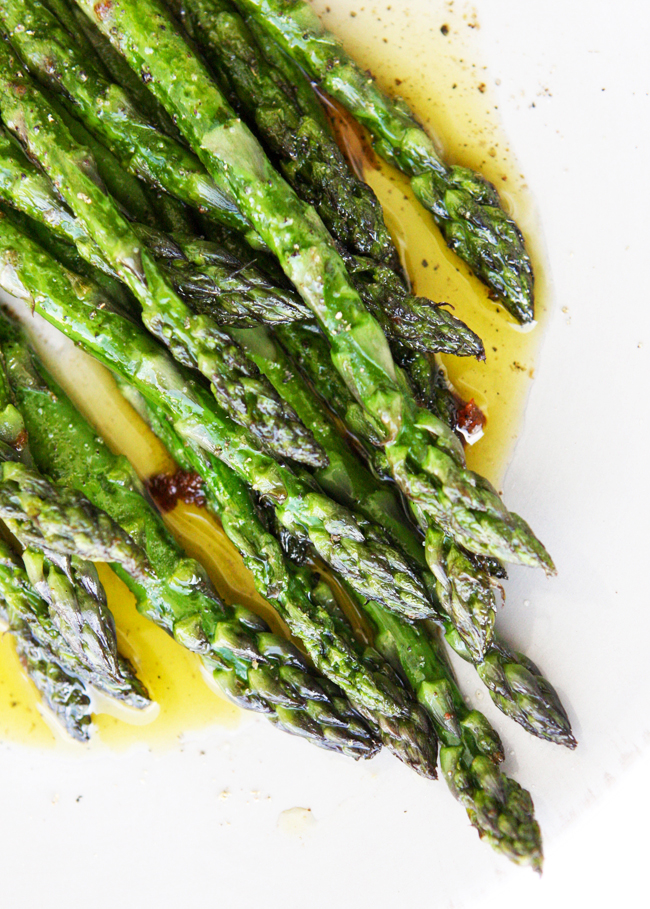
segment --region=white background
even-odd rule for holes
[[[531,606],[511,620],[513,638],[538,660],[566,698],[581,746],[574,754],[536,741],[498,719],[508,748],[517,752],[508,769],[532,791],[545,836],[546,862],[543,879],[511,867],[482,846],[444,787],[418,780],[387,755],[359,766],[276,733],[262,720],[245,720],[237,732],[217,730],[194,735],[167,753],[91,754],[82,758],[1,745],[0,840],[2,905],[17,907],[74,905],[77,900],[98,909],[111,905],[172,907],[181,904],[298,907],[427,905],[432,907],[599,906],[635,896],[647,863],[650,626],[648,496],[649,299],[648,160],[650,14],[639,2],[477,0],[483,52],[506,126],[541,213],[556,298],[520,442],[505,483],[506,502],[529,519],[556,558],[560,577],[549,582],[531,572],[514,572],[508,596],[514,613],[526,598]],[[410,8],[425,18],[437,4],[408,0]],[[310,813],[281,815],[296,806]]]

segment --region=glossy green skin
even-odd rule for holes
[[[426,540],[426,560],[436,567],[436,579],[430,579],[441,604],[437,622],[443,626],[448,643],[464,660],[473,663],[499,709],[536,736],[572,748],[576,745],[569,719],[554,689],[533,663],[494,634],[496,604],[489,573],[439,534]],[[377,520],[376,506],[385,512],[381,523],[394,543],[410,556],[422,569],[426,568],[421,541],[404,521],[395,519],[399,505],[390,486],[380,483],[345,446],[321,409],[303,394],[306,403],[300,405],[300,415],[328,454],[330,466],[318,473],[319,481],[331,496]],[[367,436],[368,426],[355,419],[354,403],[345,386],[332,371],[321,335],[300,326],[284,326],[278,333],[285,347],[289,349],[315,387],[320,390],[332,411],[372,448]],[[291,377],[290,365],[283,362],[282,354],[277,345],[266,348],[266,364],[259,354],[255,355],[256,361],[278,388],[282,387],[292,403],[298,406],[301,382]]]
[[[50,614],[47,603],[34,589],[22,565],[8,549],[4,543],[0,543],[0,599],[4,602],[11,628],[19,628],[22,634],[28,634],[37,645],[50,655],[66,676],[77,678],[86,686],[91,686],[131,707],[142,709],[150,704],[147,692],[137,678],[131,665],[124,657],[119,657],[119,676],[115,677],[105,672],[98,672],[90,668],[86,660],[73,650],[58,630]]]
[[[438,619],[444,628],[447,642],[467,662],[473,663],[497,707],[533,735],[572,748],[576,745],[569,719],[555,690],[533,663],[494,635],[495,601],[488,573],[438,534],[427,539],[427,561],[437,567],[434,588],[439,598],[441,610]],[[305,404],[299,415],[310,428],[330,458],[330,467],[318,472],[319,481],[332,497],[377,519],[373,512],[375,503],[385,510],[382,524],[394,543],[402,548],[422,569],[426,567],[420,540],[404,522],[392,518],[398,505],[390,487],[378,482],[345,447],[320,409]],[[330,408],[368,444],[367,427],[354,418],[354,403],[345,386],[332,371],[321,336],[296,325],[283,327],[279,333],[283,343],[290,350],[314,385],[321,390]],[[266,367],[258,356],[256,361],[272,381],[280,382],[288,393],[299,394],[299,384],[286,380],[287,370],[270,362]]]
[[[86,260],[94,266],[104,271],[108,270],[105,260],[83,227],[59,198],[47,177],[29,161],[15,141],[11,139],[4,129],[0,128],[0,197],[8,204],[45,226],[57,237],[76,246]]]
[[[298,651],[284,639],[272,633],[266,623],[251,611],[240,607],[227,607],[220,601],[203,568],[194,560],[185,558],[160,518],[144,498],[142,487],[126,459],[112,454],[55,383],[44,373],[36,372],[23,342],[14,346],[10,359],[10,376],[25,416],[36,462],[59,481],[85,491],[95,504],[113,516],[146,551],[151,567],[145,576],[135,576],[122,565],[112,566],[135,595],[139,611],[167,631],[180,645],[200,654],[224,692],[240,706],[265,713],[275,725],[324,747],[356,757],[371,757],[378,745],[337,687],[315,677]]]
[[[10,389],[6,373],[7,345],[12,345],[16,331],[3,319],[0,325],[2,364],[0,371],[1,398],[6,405],[1,416],[3,449],[0,467],[0,517],[23,548],[22,558],[32,586],[48,604],[52,621],[64,642],[91,674],[118,686],[123,683],[114,620],[107,604],[105,593],[92,561],[123,561],[133,571],[146,572],[146,561],[131,539],[106,515],[98,510],[81,494],[54,484],[34,468],[23,416]]]
[[[346,52],[339,41],[325,29],[306,0],[237,0],[237,6],[248,13],[303,69],[370,131],[376,152],[411,178],[412,189],[421,204],[431,212],[448,245],[501,300],[505,308],[521,323],[530,323],[534,318],[532,267],[521,232],[504,211],[495,188],[480,175],[466,168],[444,165],[431,140],[402,99],[388,97]]]
[[[0,465],[0,517],[25,548],[31,548],[63,557],[74,556],[93,561],[121,563],[135,576],[147,574],[148,566],[143,553],[126,532],[109,517],[91,504],[82,493],[54,484],[35,469],[19,462],[6,461]]]
[[[404,512],[392,488],[380,483],[369,471],[365,470],[336,428],[324,408],[321,400],[313,394],[305,392],[305,379],[280,344],[261,328],[236,332],[236,336],[254,361],[275,387],[299,414],[303,422],[309,426],[320,444],[327,453],[328,465],[314,472],[319,484],[330,496],[386,530],[393,539],[399,539],[401,534],[408,526]],[[411,560],[422,563],[422,544],[414,539],[414,544],[406,547],[405,551]]]
[[[270,601],[285,620],[294,635],[300,639],[317,667],[344,687],[351,701],[378,735],[381,741],[392,753],[422,776],[436,778],[437,739],[426,716],[406,691],[387,663],[373,649],[361,646],[327,586],[308,568],[299,569],[283,555],[277,541],[264,527],[245,487],[232,471],[197,445],[182,440],[170,425],[162,412],[141,399],[133,399],[133,388],[124,384],[123,390],[166,446],[178,464],[202,477],[208,508],[220,518],[225,531],[242,556],[253,576],[257,590]],[[384,705],[378,706],[378,694]]]
[[[399,269],[398,255],[385,225],[380,204],[372,190],[351,172],[323,117],[313,117],[313,108],[305,110],[295,92],[295,77],[288,85],[283,76],[265,56],[242,19],[227,0],[169,0],[168,5],[178,17],[192,39],[198,44],[211,67],[221,73],[236,94],[241,109],[255,125],[256,131],[279,162],[284,175],[299,195],[314,206],[333,236],[351,251]]]
[[[455,391],[433,354],[426,352],[412,350],[403,345],[394,343],[392,348],[395,361],[403,371],[415,397],[420,405],[432,411],[442,419],[452,428],[457,430],[457,419],[459,410],[464,403],[459,393]]]
[[[480,678],[489,690],[491,698],[499,709],[533,735],[551,742],[574,749],[578,743],[572,732],[569,718],[556,691],[543,675],[537,666],[522,653],[516,651],[503,639],[496,637],[486,650],[482,661],[475,664]],[[452,648],[465,660],[472,661],[467,649],[453,627],[449,626],[445,630],[445,638]]]
[[[90,561],[74,557],[61,558],[46,548],[27,546],[21,555],[31,584],[48,605],[53,622],[57,630],[70,649],[84,664],[90,672],[106,677],[112,682],[119,685],[121,678],[120,664],[114,618],[108,607],[106,596],[95,567]],[[18,541],[22,542],[20,534],[16,534]]]
[[[72,0],[45,0],[45,4],[76,42],[93,61],[94,66],[101,71],[104,77],[120,85],[128,94],[138,109],[150,122],[168,135],[178,140],[180,136],[169,115],[148,91],[146,87],[105,38],[89,21]]]
[[[10,603],[0,596],[0,619],[7,625],[15,640],[17,653],[25,670],[36,686],[44,702],[64,726],[69,735],[80,741],[85,741],[89,738],[90,712],[90,701],[81,682],[64,671],[55,661],[55,655],[48,646],[35,640],[30,633],[28,624],[15,606],[23,601],[14,591],[14,598]],[[29,450],[25,443],[25,427],[22,415],[13,403],[10,389],[4,369],[0,369],[0,442],[4,456],[17,456],[31,461]],[[3,540],[0,540],[0,595],[3,589],[3,580],[16,589],[14,573],[19,566],[18,561]],[[27,579],[22,578],[27,586]]]
[[[43,647],[27,634],[20,633],[11,628],[10,632],[14,635],[17,655],[26,672],[36,687],[45,705],[56,717],[68,735],[79,742],[87,742],[90,737],[90,727],[92,720],[92,705],[84,686],[78,679],[64,672],[47,649]]]
[[[229,465],[260,494],[272,500],[280,524],[308,539],[324,560],[341,572],[362,595],[364,591],[395,609],[431,614],[432,607],[416,576],[399,572],[387,577],[392,557],[390,547],[360,526],[350,512],[328,499],[307,477],[295,474],[263,452],[249,433],[229,420],[215,405],[208,391],[177,366],[152,338],[119,313],[112,311],[95,287],[68,274],[15,228],[7,218],[0,236],[0,279],[4,288],[18,296],[111,369],[123,376],[169,416],[181,438],[196,442]]]
[[[234,114],[201,61],[173,29],[169,17],[149,0],[114,0],[109,4],[96,4],[89,0],[77,0],[78,5],[87,13],[136,71],[146,73],[149,88],[177,119],[177,124],[210,173],[225,173],[241,210],[278,258],[284,271],[313,311],[330,342],[334,364],[357,399],[362,402],[384,444],[390,471],[406,497],[449,535],[472,552],[554,571],[550,557],[522,519],[506,510],[495,491],[485,480],[463,467],[462,447],[444,422],[418,408],[411,395],[398,381],[387,341],[376,320],[363,308],[359,297],[351,285],[343,261],[333,248],[329,235],[315,212],[299,200],[273,169],[254,136]]]
[[[56,717],[70,736],[80,742],[88,741],[90,736],[91,702],[83,684],[78,678],[65,672],[56,661],[56,656],[46,644],[37,642],[31,635],[28,622],[15,607],[20,598],[14,595],[12,604],[0,599],[0,621],[6,624],[14,639],[17,654],[25,671],[35,685],[43,701]],[[0,540],[0,591],[9,583],[14,583],[14,575],[18,568],[18,562],[4,542]]]
[[[1,0],[0,17],[12,44],[31,72],[49,88],[60,94],[63,102],[73,114],[115,154],[127,171],[153,186],[160,188],[233,229],[245,232],[249,226],[239,212],[223,180],[220,186],[210,177],[195,156],[182,145],[155,127],[140,113],[122,87],[106,78],[91,56],[65,31],[46,5],[36,0]]]
[[[441,742],[440,761],[443,776],[453,794],[465,808],[469,818],[481,838],[516,864],[529,865],[540,872],[542,863],[542,849],[540,828],[534,818],[534,807],[529,793],[497,768],[504,757],[502,745],[498,735],[481,713],[467,708],[440,647],[438,637],[417,626],[408,625],[372,602],[366,602],[363,607],[370,617],[376,632],[374,642],[378,650],[404,673],[421,704],[425,707],[432,719]]]
[[[493,582],[487,573],[471,562],[466,553],[430,522],[425,521],[411,502],[410,511],[425,535],[424,544],[402,523],[381,522],[393,540],[424,568],[428,564],[427,586],[434,591],[441,611],[449,616],[473,658],[480,660],[492,637],[497,605]],[[278,337],[333,412],[365,446],[376,475],[383,475],[377,452],[373,446],[372,429],[358,412],[354,400],[332,369],[325,340],[306,325],[283,326],[278,332]],[[372,502],[369,492],[372,487],[379,487],[383,498],[393,498],[392,512],[399,508],[393,492],[383,484],[379,484],[357,460],[349,455],[341,462],[340,444],[331,430],[327,431],[328,421],[315,405],[299,403],[300,387],[288,400],[299,409],[301,417],[327,453],[329,460],[339,469],[331,475],[329,491],[335,498],[346,497],[345,502],[365,511]],[[280,376],[275,375],[271,356],[266,364],[254,356],[256,362],[282,394],[289,394],[290,385]]]
[[[315,207],[331,234],[347,252],[344,257],[350,279],[366,307],[375,316],[389,340],[397,339],[416,349],[436,351],[463,356],[484,356],[483,346],[479,338],[449,312],[407,292],[397,272],[400,268],[397,252],[386,230],[380,205],[371,189],[354,175],[348,166],[322,114],[315,113],[318,103],[302,73],[296,67],[288,84],[281,72],[267,60],[243,21],[226,0],[172,0],[169,4],[179,16],[191,37],[198,42],[214,69],[221,70],[235,90],[240,106],[266,144],[290,184],[301,198]],[[312,92],[312,101],[304,103],[306,91]]]
[[[441,305],[437,305],[426,298],[416,296],[406,290],[401,279],[394,270],[364,257],[343,254],[351,281],[369,312],[375,317],[390,342],[392,352],[395,344],[401,344],[414,351],[434,352],[460,356],[471,356],[481,360],[485,358],[483,342],[468,326]]]
[[[105,193],[97,175],[94,160],[85,148],[77,143],[6,45],[0,44],[0,107],[5,124],[19,139],[30,155],[40,163],[55,186],[99,249],[104,259],[133,294],[142,307],[142,320],[150,331],[168,345],[177,360],[202,372],[210,381],[215,397],[234,419],[250,428],[271,452],[310,464],[322,463],[322,455],[309,434],[266,382],[258,377],[256,369],[226,333],[209,317],[195,314],[178,295],[162,269],[141,242],[110,196]]]
[[[310,313],[294,293],[276,287],[256,266],[246,264],[214,244],[183,243],[179,246],[170,238],[151,231],[146,225],[133,222],[132,227],[154,255],[178,294],[191,303],[194,309],[211,316],[221,325],[247,326],[262,321],[270,324],[308,318]],[[27,159],[20,148],[4,131],[0,131],[0,199],[35,221],[28,229],[68,267],[101,283],[111,296],[127,307],[124,298],[128,291],[116,281],[116,275],[82,225],[59,198],[48,178]],[[206,259],[206,246],[210,246],[209,262],[189,259],[195,246],[203,247],[202,260]],[[129,186],[126,194],[132,199]]]

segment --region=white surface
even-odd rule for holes
[[[442,784],[426,784],[386,755],[358,766],[276,733],[264,721],[246,720],[236,733],[219,730],[197,734],[171,752],[92,755],[81,760],[3,745],[0,797],[3,906],[73,905],[78,899],[97,909],[119,904],[169,907],[184,904],[297,907],[413,905],[471,907],[602,905],[634,895],[644,876],[648,791],[650,598],[648,594],[648,410],[650,333],[647,281],[648,130],[650,18],[647,7],[634,2],[477,0],[483,49],[509,135],[539,205],[557,297],[526,417],[526,427],[507,477],[505,497],[510,507],[526,515],[556,558],[560,576],[550,582],[531,571],[513,571],[501,624],[558,686],[570,710],[581,746],[574,754],[534,740],[499,716],[484,696],[480,702],[516,753],[507,766],[532,792],[545,837],[546,861],[544,879],[514,868],[482,846]],[[311,808],[311,821],[295,814],[279,816],[294,807]],[[424,16],[438,4],[408,0]]]

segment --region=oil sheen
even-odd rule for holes
[[[334,111],[337,132],[352,162],[376,191],[383,205],[387,223],[399,248],[416,292],[437,302],[445,301],[485,340],[486,362],[447,357],[444,362],[450,377],[465,399],[473,398],[488,418],[483,436],[468,449],[468,464],[499,486],[520,429],[526,399],[532,377],[549,300],[534,205],[501,127],[488,73],[480,62],[479,22],[468,6],[430,0],[434,13],[416,27],[408,3],[360,5],[319,0],[314,4],[329,28],[341,37],[361,64],[372,71],[383,87],[404,97],[424,125],[437,140],[445,160],[477,169],[497,186],[506,206],[526,235],[536,274],[536,325],[524,331],[497,305],[462,263],[447,250],[431,218],[412,197],[407,180],[375,157],[365,136],[339,111]],[[98,566],[118,628],[120,648],[133,662],[156,704],[141,714],[99,698],[95,705],[95,734],[91,745],[71,745],[42,712],[35,689],[21,671],[10,634],[0,635],[0,740],[86,752],[90,748],[125,748],[136,742],[158,748],[173,745],[184,732],[214,724],[237,726],[241,712],[218,695],[196,656],[185,651],[157,627],[137,614],[131,594],[106,566]],[[33,333],[39,350],[61,384],[114,450],[127,455],[143,479],[175,468],[168,453],[119,394],[110,375],[60,336],[39,328]],[[203,509],[181,503],[164,519],[185,550],[203,563],[224,600],[250,605],[280,631],[281,624],[269,606],[255,591],[252,580],[217,521]]]

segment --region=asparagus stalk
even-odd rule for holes
[[[231,228],[247,232],[249,227],[232,200],[225,180],[216,181],[208,175],[196,157],[181,144],[155,127],[140,113],[124,90],[105,76],[97,65],[94,53],[75,42],[45,5],[37,0],[4,0],[0,5],[0,16],[12,43],[25,64],[46,86],[60,94],[63,104],[106,144],[129,172],[155,187],[159,187]]]
[[[102,187],[92,156],[75,141],[6,45],[0,45],[0,109],[6,125],[18,136],[30,155],[41,163],[55,186],[98,247],[107,262],[138,300],[143,309],[142,318],[146,326],[169,347],[179,361],[200,371],[210,380],[214,396],[232,417],[252,430],[268,449],[279,455],[312,464],[321,464],[322,456],[313,439],[265,380],[258,378],[256,369],[232,340],[211,318],[194,314],[173,289],[171,283]]]
[[[264,321],[271,324],[308,318],[311,313],[294,293],[275,286],[250,260],[243,261],[216,244],[181,238],[177,242],[143,223],[133,222],[132,227],[154,255],[178,293],[199,312],[210,315],[222,325],[235,325],[242,327]],[[35,221],[28,227],[66,266],[101,283],[110,295],[128,308],[124,298],[127,293],[114,279],[116,275],[82,225],[59,198],[48,178],[27,159],[20,148],[4,131],[0,131],[0,196],[5,202]],[[114,180],[110,188],[114,192]]]
[[[316,81],[370,131],[377,152],[409,177],[414,194],[423,206],[431,212],[447,244],[500,299],[505,307],[519,322],[530,323],[534,320],[533,272],[523,237],[515,222],[506,215],[495,187],[471,169],[443,164],[433,142],[402,99],[388,97],[368,74],[358,66],[336,38],[325,29],[306,0],[236,0],[238,7],[245,11]]]
[[[182,440],[160,410],[139,396],[128,383],[121,383],[123,391],[163,442],[179,465],[186,470],[194,471],[203,479],[207,506],[222,522],[224,529],[253,575],[258,591],[272,603],[288,624],[294,634],[302,640],[316,665],[333,678],[347,661],[360,665],[362,678],[365,674],[388,702],[379,710],[362,686],[347,679],[341,682],[352,702],[391,752],[422,775],[431,778],[435,777],[436,742],[426,715],[406,691],[388,664],[372,649],[360,644],[329,590],[308,567],[297,569],[290,559],[285,559],[276,542],[265,529],[244,487],[233,472],[194,443]],[[328,651],[333,643],[339,653],[339,660],[334,664]]]
[[[124,564],[113,567],[135,595],[138,609],[175,638],[183,646],[199,654],[226,695],[244,708],[264,712],[273,723],[288,732],[302,736],[319,745],[356,757],[371,757],[378,745],[337,687],[316,676],[293,645],[274,634],[260,617],[240,606],[225,607],[197,561],[184,557],[160,518],[144,498],[142,487],[127,460],[112,453],[44,370],[37,371],[23,339],[14,345],[10,378],[26,419],[37,463],[63,483],[86,490],[89,497],[121,523],[147,552],[151,567],[146,576],[134,576]]]
[[[483,342],[468,326],[441,305],[436,304],[426,298],[418,297],[407,291],[398,275],[384,264],[374,262],[366,257],[352,256],[342,251],[351,281],[367,310],[375,317],[391,344],[391,352],[397,344],[414,351],[434,352],[462,356],[471,356],[481,360],[485,358]]]
[[[57,662],[55,654],[45,645],[39,643],[31,635],[28,623],[14,605],[0,599],[0,621],[6,624],[15,641],[16,652],[25,671],[35,685],[43,701],[71,737],[82,743],[90,738],[91,702],[83,684],[78,678],[65,672]],[[18,563],[4,543],[0,540],[0,587],[2,574],[7,570],[12,571]]]
[[[295,81],[288,85],[283,76],[266,58],[240,16],[227,0],[167,0],[167,4],[176,14],[190,36],[198,44],[211,67],[227,79],[243,111],[280,165],[284,174],[298,194],[302,188],[332,234],[351,252],[385,263],[394,270],[400,268],[397,252],[384,223],[381,206],[372,189],[350,171],[322,115],[316,120],[312,111],[303,111],[295,94]]]
[[[19,462],[6,461],[0,465],[0,517],[25,548],[33,548],[52,555],[123,564],[135,576],[147,574],[148,566],[142,552],[126,532],[109,517],[91,504],[82,493],[56,485],[37,471]]]
[[[246,557],[260,590],[282,607],[282,615],[294,634],[299,637],[316,666],[343,689],[354,703],[400,723],[408,721],[408,711],[396,701],[393,693],[384,689],[368,668],[360,664],[346,643],[338,637],[329,619],[308,597],[299,580],[287,575],[275,540],[266,533],[260,537],[247,509],[248,493],[237,474],[251,477],[260,493],[286,495],[285,501],[302,507],[306,529],[316,530],[316,544],[327,530],[318,513],[327,502],[321,495],[306,501],[294,486],[282,487],[277,464],[261,460],[256,450],[237,438],[238,429],[219,414],[207,392],[176,365],[152,339],[110,309],[94,289],[76,280],[73,285],[63,271],[6,220],[0,233],[0,282],[4,288],[30,302],[36,311],[129,382],[166,415],[183,441],[227,460],[235,470],[226,472],[222,494],[241,501],[242,510],[226,526],[227,533]],[[435,775],[435,742],[422,734],[420,769],[427,776]],[[222,462],[215,458],[210,476],[217,479]],[[336,525],[339,538],[347,525],[339,520]],[[330,508],[334,516],[342,513]]]
[[[76,42],[93,58],[93,62],[106,78],[122,86],[138,109],[150,122],[171,137],[179,141],[180,135],[172,120],[164,109],[147,90],[142,80],[138,78],[102,34],[96,29],[76,6],[72,0],[46,0],[46,5]]]
[[[77,0],[78,4],[98,26],[138,73],[146,69],[149,88],[177,119],[178,126],[210,172],[225,174],[240,208],[279,259],[282,268],[314,312],[331,344],[333,362],[373,421],[384,446],[391,472],[404,494],[432,521],[470,551],[554,571],[550,557],[522,519],[508,512],[489,483],[464,467],[462,450],[455,436],[441,420],[418,408],[411,395],[398,384],[386,339],[376,321],[365,311],[321,221],[275,173],[254,136],[233,113],[201,61],[175,32],[171,20],[150,0],[114,0],[109,4],[96,4],[89,0]],[[180,67],[185,78],[176,78]]]
[[[495,637],[485,653],[482,661],[475,663],[478,674],[486,686],[493,701],[500,710],[532,734],[540,738],[575,749],[577,742],[571,730],[570,721],[557,693],[535,664],[522,653],[516,651],[500,637]],[[449,625],[445,628],[445,637],[450,646],[465,660],[474,662],[454,628]]]
[[[425,548],[402,521],[397,523],[384,520],[382,524],[393,540],[422,565],[424,555],[431,571],[428,587],[435,590],[439,606],[450,619],[473,658],[480,660],[492,637],[497,605],[493,582],[487,573],[471,562],[466,554],[438,529],[433,526],[426,528]],[[251,356],[274,385],[300,410],[301,416],[325,450],[334,469],[319,472],[319,478],[334,498],[344,495],[346,503],[363,510],[372,506],[373,500],[369,493],[373,487],[382,500],[392,499],[391,513],[400,510],[395,495],[375,480],[349,452],[345,453],[328,418],[305,394],[299,376],[291,376],[291,367],[278,345],[252,348],[253,332],[241,332],[239,338],[248,340]],[[332,371],[324,339],[302,326],[283,326],[279,338],[297,359],[313,386],[322,390],[322,397],[348,428],[366,445],[375,474],[381,475],[382,468],[366,421],[358,415],[355,404],[346,387]],[[417,520],[420,514],[411,507]]]
[[[62,725],[68,735],[80,742],[86,742],[90,739],[91,709],[91,701],[82,683],[76,678],[65,673],[46,648],[42,647],[27,634],[17,632],[11,629],[15,639],[16,651],[20,661],[28,675],[34,683],[44,703]]]
[[[394,547],[387,544],[380,531],[327,498],[308,475],[295,473],[265,453],[250,433],[227,418],[215,405],[212,396],[186,371],[174,364],[154,340],[118,312],[111,311],[109,302],[99,294],[97,288],[65,272],[5,217],[0,238],[0,264],[10,266],[0,270],[0,281],[5,289],[28,301],[33,308],[92,353],[99,360],[134,383],[143,394],[166,411],[182,437],[195,440],[234,469],[255,490],[273,502],[280,523],[309,541],[319,555],[340,572],[362,596],[365,592],[389,606],[414,618],[431,616],[433,609],[419,574]]]
[[[481,340],[449,312],[407,292],[398,274],[399,262],[397,252],[385,228],[380,204],[371,189],[354,175],[348,166],[313,95],[309,103],[304,102],[308,84],[298,92],[295,85],[305,78],[300,72],[294,72],[288,85],[282,73],[267,60],[244,22],[227,0],[168,0],[168,5],[178,14],[189,33],[198,42],[214,69],[222,71],[234,88],[240,106],[263,140],[297,194],[315,207],[329,231],[347,252],[344,256],[350,279],[365,305],[378,321],[389,339],[397,339],[415,348],[454,354],[484,357]]]
[[[24,548],[22,558],[32,586],[48,604],[52,621],[66,644],[90,672],[119,686],[123,682],[114,621],[107,604],[105,594],[91,559],[99,561],[119,560],[130,565],[130,570],[141,574],[147,570],[146,563],[128,535],[106,515],[94,508],[82,494],[55,485],[31,466],[31,455],[22,414],[13,402],[6,373],[5,344],[11,342],[14,331],[3,321],[0,325],[2,364],[0,370],[0,404],[3,422],[2,442],[4,462],[0,466],[0,516]],[[133,674],[129,670],[126,681]]]
[[[79,649],[74,649],[63,637],[56,626],[46,602],[33,587],[23,566],[11,552],[5,543],[0,540],[0,599],[4,602],[11,626],[20,627],[21,633],[28,634],[38,647],[42,648],[44,653],[50,654],[66,676],[77,678],[86,686],[91,686],[135,709],[143,709],[151,703],[144,687],[137,677],[130,663],[123,656],[118,655],[119,674],[113,675],[103,670],[99,671],[91,665]]]
[[[491,583],[487,568],[470,561],[460,550],[449,550],[438,584],[429,582],[429,587],[437,587],[441,609],[435,621],[443,625],[448,643],[466,661],[473,663],[499,709],[536,736],[573,748],[576,744],[567,715],[554,689],[533,663],[494,635],[495,601],[490,595]],[[257,339],[258,332],[241,332],[256,362],[278,388],[282,387],[289,400],[297,405],[302,419],[310,427],[328,455],[329,465],[316,473],[320,483],[333,498],[362,511],[369,518],[381,521],[392,541],[424,568],[421,542],[407,523],[392,489],[375,478],[347,448],[321,408],[302,392],[302,383],[277,345],[266,339],[264,343]],[[311,346],[309,333],[296,326],[282,328],[282,337],[311,369],[310,378],[325,392],[324,397],[344,419],[351,409],[350,396],[342,382],[337,382],[325,358],[318,356],[323,347],[318,342]],[[438,539],[438,545],[446,547],[448,542]],[[363,428],[357,425],[357,430],[363,439]]]
[[[529,793],[498,769],[498,765],[504,758],[502,745],[497,733],[481,713],[466,707],[451,670],[440,649],[437,639],[420,628],[403,623],[398,617],[389,614],[375,603],[367,602],[362,606],[375,626],[375,646],[403,672],[432,719],[441,742],[440,761],[443,776],[453,794],[465,808],[472,825],[478,830],[479,836],[512,861],[541,871],[542,859],[541,833],[534,816],[534,807]]]

